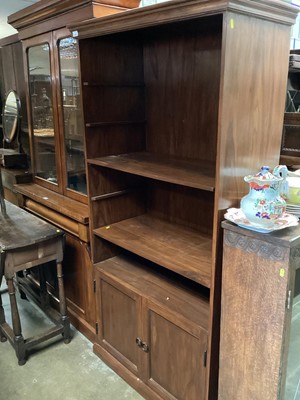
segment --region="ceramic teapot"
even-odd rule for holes
[[[278,166],[274,168],[273,173],[270,172],[270,168],[267,166],[263,166],[258,174],[245,176],[244,180],[249,183],[250,189],[248,194],[241,199],[241,209],[244,213],[247,219],[253,224],[266,227],[270,227],[274,224],[275,220],[282,216],[286,209],[286,202],[284,198],[286,195],[286,178],[288,171],[287,166]]]

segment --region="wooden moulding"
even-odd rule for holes
[[[93,0],[42,0],[36,3],[8,16],[8,23],[15,27],[16,29],[42,21],[50,17],[53,17],[73,10],[82,7],[89,5],[92,10],[92,8],[103,4],[117,7],[128,8],[139,7],[140,0]]]
[[[104,1],[102,0],[101,3],[115,6],[129,8],[135,8],[139,6],[140,2],[140,0],[104,0]]]
[[[102,1],[96,0],[42,0],[13,14],[8,17],[8,23],[20,32],[20,39],[24,39],[37,34],[62,27],[69,23],[73,23],[76,21],[80,21],[115,13],[130,8],[138,7],[141,0],[106,0]]]
[[[1,39],[0,42],[0,47],[1,47],[14,44],[15,43],[19,42],[19,38],[18,34],[14,34],[12,35],[11,35]]]
[[[252,15],[261,19],[272,21],[277,21],[283,24],[291,25],[294,24],[295,18],[299,11],[297,7],[286,3],[273,0],[255,0],[251,1],[245,0],[188,0],[184,1],[180,0],[174,0],[147,7],[141,8],[117,15],[104,17],[103,18],[80,22],[76,24],[69,24],[68,27],[71,31],[77,31],[80,38],[90,37],[125,31],[158,25],[174,21],[180,21],[212,15],[223,14],[226,12],[234,12],[247,15]]]
[[[286,261],[284,248],[292,248],[300,246],[300,225],[297,226],[290,229],[285,229],[278,232],[271,233],[267,235],[263,235],[263,242],[261,240],[262,236],[260,233],[255,231],[242,229],[231,222],[223,221],[221,225],[227,232],[227,237],[224,239],[228,246],[235,247],[241,249],[247,253],[254,253],[261,257],[275,261]],[[244,237],[243,241],[239,240],[239,236],[241,233]],[[261,243],[259,247],[257,241],[261,241]],[[280,251],[276,248],[280,246]]]

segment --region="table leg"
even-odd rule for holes
[[[5,320],[5,316],[3,307],[2,302],[2,298],[1,289],[0,291],[0,340],[1,342],[5,342],[7,339],[3,332],[1,328],[1,324],[2,325],[6,322]],[[0,287],[1,285],[1,279],[0,281]]]
[[[63,279],[62,267],[62,263],[61,262],[57,262],[57,270],[58,288],[59,292],[60,310],[61,317],[62,323],[64,329],[63,333],[64,341],[66,344],[70,342],[71,337],[70,330],[70,324],[69,319],[67,315],[67,311],[65,295]]]
[[[1,342],[5,342],[7,339],[2,330],[1,327],[6,321],[5,320],[5,316],[3,307],[2,302],[2,297],[1,288],[4,271],[4,258],[2,252],[0,252],[0,340]]]
[[[12,321],[14,337],[14,346],[18,360],[18,365],[24,365],[26,362],[26,357],[25,344],[21,329],[21,325],[20,318],[17,306],[15,291],[15,288],[13,282],[13,278],[8,278],[7,281],[8,291],[10,300],[11,310]]]
[[[21,286],[18,286],[19,290],[20,298],[23,300],[27,300],[27,297],[25,293],[22,289]],[[16,273],[16,280],[18,284],[19,282],[19,278],[23,278],[24,276],[23,271],[20,271]]]
[[[39,272],[40,290],[40,298],[42,310],[49,306],[49,298],[47,288],[47,284],[45,275],[44,270],[44,265],[40,265],[42,266],[39,266]]]

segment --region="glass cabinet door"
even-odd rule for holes
[[[56,159],[55,154],[56,154],[54,133],[53,110],[53,104],[51,82],[50,53],[50,48],[48,43],[39,45],[28,48],[28,61],[29,87],[31,107],[33,142],[33,147],[35,171],[35,175],[50,182],[57,183]]]
[[[67,37],[58,41],[59,64],[60,74],[61,98],[63,114],[64,140],[63,146],[65,158],[64,162],[66,174],[66,188],[86,194],[86,181],[84,151],[84,128],[80,94],[79,69],[79,61],[77,40],[71,37]]]
[[[43,34],[34,38],[24,41],[24,45],[27,55],[27,66],[29,86],[30,123],[31,141],[32,168],[35,182],[46,188],[83,203],[87,203],[87,195],[84,144],[84,127],[81,100],[79,73],[79,53],[77,40],[71,37],[68,29],[62,28],[47,34]]]

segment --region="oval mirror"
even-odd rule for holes
[[[12,90],[7,93],[5,100],[3,111],[3,135],[6,142],[11,143],[18,134],[20,114],[20,101],[19,97],[15,91]]]

